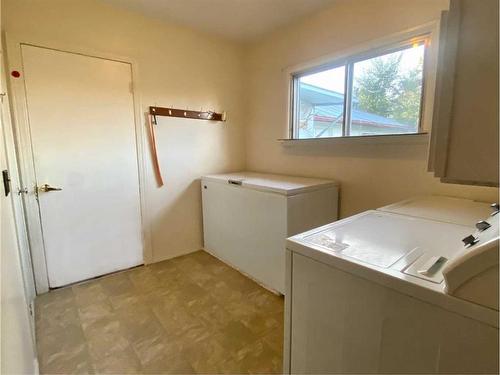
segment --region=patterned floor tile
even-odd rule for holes
[[[283,345],[283,298],[270,293],[259,285],[204,251],[196,252],[166,261],[129,270],[49,292],[36,298],[36,322],[37,344],[41,373],[74,374],[117,374],[140,373],[148,374],[281,373]]]

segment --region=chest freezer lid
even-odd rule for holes
[[[203,181],[211,181],[223,184],[230,184],[250,189],[269,192],[276,193],[288,196],[327,188],[337,186],[336,181],[301,177],[248,172],[241,172],[209,175],[201,177]]]
[[[422,196],[412,198],[386,206],[379,208],[378,211],[390,212],[398,214],[416,217],[472,227],[480,220],[490,215],[491,208],[489,203],[480,202],[472,200],[444,196],[432,195],[430,196]]]

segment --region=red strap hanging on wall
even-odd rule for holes
[[[150,137],[150,142],[152,149],[153,167],[154,165],[155,174],[157,181],[159,187],[162,187],[164,184],[161,172],[157,151],[155,132],[153,124],[152,115],[148,113],[148,121]]]

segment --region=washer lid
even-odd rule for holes
[[[436,195],[437,196],[422,196],[409,199],[379,208],[378,210],[382,211],[440,221],[450,223],[474,227],[476,222],[488,216],[491,212],[490,204],[467,199],[456,198]]]
[[[304,243],[319,246],[328,250],[338,256],[352,258],[358,261],[383,268],[388,268],[417,248],[424,249],[426,253],[433,254],[450,258],[462,247],[461,239],[470,229],[464,226],[460,226],[394,214],[374,211],[368,211],[350,219],[328,225],[313,233],[308,232],[299,240]]]
[[[236,173],[219,174],[203,176],[202,180],[238,186],[255,190],[271,192],[288,196],[321,189],[337,186],[336,182],[329,180],[290,176],[266,174],[251,172],[238,172]]]

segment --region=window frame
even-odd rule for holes
[[[339,58],[333,58],[328,61],[290,72],[290,95],[289,106],[290,110],[289,119],[289,140],[334,139],[356,137],[373,137],[401,135],[399,136],[421,134],[424,130],[423,122],[424,116],[424,110],[426,94],[426,83],[429,67],[430,44],[432,39],[433,31],[427,30],[412,36],[408,36],[397,41],[384,43],[377,47],[368,49]],[[422,89],[421,91],[417,131],[410,133],[396,133],[350,136],[350,126],[347,126],[351,121],[350,117],[352,112],[352,98],[354,65],[358,62],[404,50],[416,44],[425,44],[422,72]],[[309,75],[322,72],[328,70],[337,68],[345,66],[344,98],[344,102],[342,128],[342,136],[335,137],[303,138],[298,138],[298,129],[300,105],[296,105],[299,101],[299,92],[298,87],[300,78]]]

